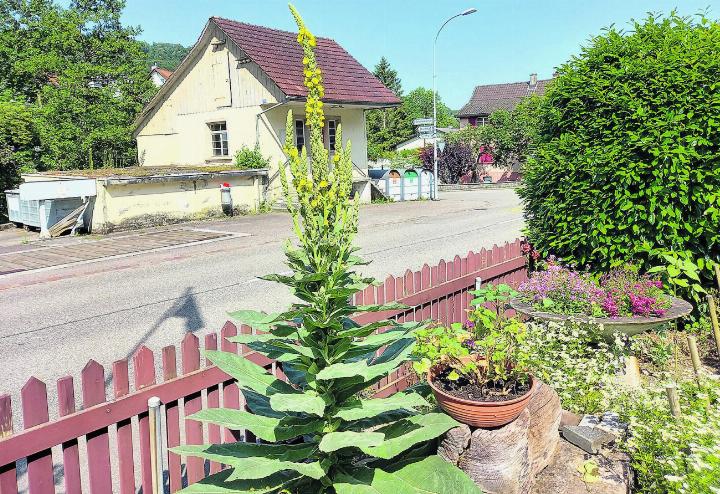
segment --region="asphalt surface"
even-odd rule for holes
[[[90,358],[110,369],[113,361],[131,356],[144,344],[157,353],[165,345],[178,344],[188,330],[200,336],[220,329],[227,318],[225,312],[242,308],[270,310],[286,307],[290,299],[285,287],[256,279],[259,275],[284,271],[282,244],[291,234],[289,216],[282,212],[219,221],[195,223],[182,227],[205,229],[248,235],[207,243],[62,268],[0,276],[0,394],[10,393],[18,411],[20,389],[31,375],[46,382],[51,396],[50,413],[55,416],[55,380],[66,375],[75,376],[78,384],[80,372]],[[413,269],[474,250],[513,240],[519,236],[523,224],[519,200],[512,189],[491,189],[480,191],[455,191],[445,193],[440,201],[369,205],[361,208],[358,241],[363,257],[373,262],[363,271],[379,278]],[[16,415],[16,428],[23,426],[20,417]],[[32,248],[32,243],[23,243],[22,248]],[[13,243],[5,236],[6,245]]]

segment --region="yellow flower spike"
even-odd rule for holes
[[[320,188],[324,188],[328,186],[328,185],[327,181],[323,180],[321,182],[320,180],[319,186]]]

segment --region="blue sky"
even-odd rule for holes
[[[478,8],[477,13],[453,20],[443,31],[438,42],[438,92],[453,110],[461,107],[469,97],[475,85],[526,80],[535,71],[541,79],[551,77],[554,67],[569,59],[589,38],[611,24],[625,27],[630,19],[644,17],[647,12],[668,12],[677,7],[680,13],[687,15],[709,8],[711,18],[720,18],[720,0],[480,0],[294,0],[309,27],[316,35],[334,38],[364,65],[371,70],[383,54],[398,72],[406,92],[418,86],[432,87],[432,42],[435,32],[446,18],[469,7]],[[140,39],[181,43],[187,45],[194,43],[208,18],[214,15],[285,30],[296,30],[286,2],[279,0],[128,0],[123,21],[144,28]]]

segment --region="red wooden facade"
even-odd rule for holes
[[[244,405],[238,389],[227,375],[201,357],[201,341],[189,332],[178,347],[166,346],[157,355],[144,346],[131,359],[114,362],[111,371],[111,397],[106,396],[106,370],[92,359],[80,373],[81,396],[75,397],[73,377],[62,377],[56,384],[58,419],[49,421],[47,385],[33,376],[19,392],[24,430],[14,430],[10,395],[0,395],[0,494],[14,494],[27,490],[32,494],[63,492],[70,494],[85,492],[130,494],[142,487],[144,493],[151,492],[151,472],[147,399],[158,396],[164,405],[164,448],[184,444],[221,443],[254,439],[242,431],[222,430],[218,426],[206,425],[184,418],[204,407],[240,408]],[[400,321],[433,319],[447,324],[463,321],[476,280],[502,282],[517,286],[526,276],[525,263],[520,251],[520,242],[516,242],[445,261],[396,277],[390,276],[379,286],[372,286],[356,295],[356,302],[365,304],[398,301],[412,308],[407,310],[362,314],[356,319],[362,324],[390,317]],[[204,477],[207,467],[200,458],[184,458],[169,452],[163,460],[166,470],[165,489],[173,492]],[[235,352],[281,375],[269,359],[225,339],[250,329],[227,322],[220,332],[205,335],[202,347]],[[376,385],[377,396],[387,396],[405,387],[412,376],[405,371],[397,371]],[[212,462],[207,469],[214,474],[222,467]],[[156,375],[156,356],[162,373],[162,380]],[[134,382],[130,383],[130,364],[133,368]]]

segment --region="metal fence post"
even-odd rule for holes
[[[153,494],[160,494],[164,492],[163,479],[162,439],[161,416],[160,410],[161,402],[159,397],[150,397],[148,401],[149,420],[150,450]]]

